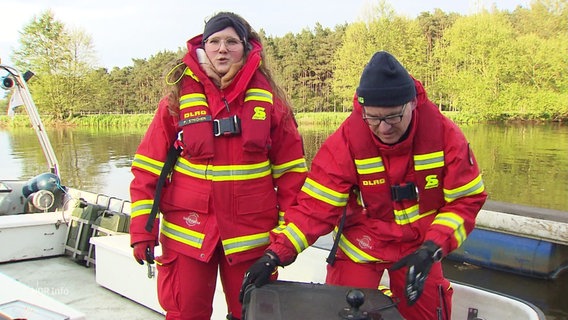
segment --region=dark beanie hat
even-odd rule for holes
[[[399,106],[404,104],[411,100],[416,96],[415,83],[405,68],[390,53],[383,51],[379,51],[373,55],[370,61],[365,67],[361,76],[359,86],[356,91],[359,103],[364,106],[379,106],[383,107],[394,106]]]
[[[242,20],[239,16],[233,13],[227,12],[223,12],[216,15],[207,21],[204,28],[203,35],[203,41],[205,42],[212,34],[222,30],[228,27],[233,27],[238,35],[240,39],[246,43],[248,39],[249,35],[247,29]]]

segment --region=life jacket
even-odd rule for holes
[[[417,189],[418,199],[397,201],[393,200],[392,186],[389,180],[380,151],[375,142],[367,124],[363,120],[360,107],[355,109],[347,120],[349,146],[357,169],[360,194],[360,203],[364,206],[368,217],[392,222],[394,213],[396,223],[400,225],[410,224],[420,219],[425,215],[431,215],[444,204],[443,182],[444,162],[444,141],[441,115],[435,106],[426,99],[426,103],[418,104],[413,123],[416,130],[413,135],[412,149],[413,153],[413,167],[407,170],[413,170],[409,176],[415,178],[409,183],[414,183]],[[389,198],[393,201],[384,201]]]
[[[212,113],[203,86],[188,66],[183,77],[180,92],[180,119],[178,125],[183,130],[182,143],[184,155],[195,160],[205,160],[213,158],[215,152],[213,139],[217,136],[223,136],[237,134],[242,136],[244,157],[267,150],[270,146],[270,134],[271,114],[273,103],[273,92],[271,86],[262,74],[256,72],[250,81],[242,97],[243,101],[242,106],[233,111],[236,115],[226,118],[216,119]],[[225,99],[226,104],[228,109],[228,103]]]

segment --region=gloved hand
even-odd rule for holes
[[[142,265],[144,264],[144,261],[146,261],[150,264],[154,264],[154,251],[155,241],[150,240],[138,242],[133,245],[133,255],[137,262]]]
[[[253,284],[257,287],[260,287],[268,283],[271,275],[281,263],[278,257],[273,251],[267,250],[264,255],[255,262],[247,271],[244,276],[241,289],[240,291],[239,300],[242,304],[244,297],[244,293],[248,286]]]
[[[441,248],[432,241],[426,241],[420,248],[413,253],[404,257],[393,265],[389,270],[396,270],[401,268],[404,266],[408,266],[406,277],[405,294],[408,305],[411,306],[419,299],[423,291],[424,285],[433,263],[441,260],[442,256]]]

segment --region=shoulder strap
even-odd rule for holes
[[[159,177],[154,195],[154,199],[153,204],[145,228],[148,232],[152,231],[155,219],[157,215],[163,186],[167,177],[172,171],[178,157],[181,152],[182,148],[181,147],[177,147],[175,141],[173,142],[167,154],[167,157]]]
[[[335,261],[335,255],[338,248],[339,243],[343,228],[345,223],[346,217],[347,205],[345,205],[343,213],[340,222],[338,226],[338,230],[335,237],[333,245],[330,251],[330,253],[326,260],[326,262],[332,266],[334,266],[333,265]]]

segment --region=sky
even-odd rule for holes
[[[55,19],[64,23],[66,27],[80,29],[92,37],[96,57],[98,66],[110,69],[132,65],[132,59],[147,59],[159,52],[165,50],[175,51],[180,47],[184,47],[187,40],[202,32],[205,20],[215,13],[221,11],[232,11],[242,16],[258,31],[262,29],[270,36],[282,36],[289,32],[298,33],[305,29],[313,30],[316,23],[332,29],[339,24],[356,22],[360,20],[368,6],[377,4],[379,0],[289,0],[285,1],[267,0],[258,1],[244,0],[96,0],[0,0],[0,58],[3,64],[11,64],[10,57],[14,50],[19,48],[19,34],[25,26],[48,9],[54,12]],[[528,8],[531,0],[386,0],[398,14],[414,18],[424,11],[433,12],[436,7],[446,12],[456,12],[462,14],[473,14],[481,8],[490,8],[494,6],[501,10],[514,10],[518,5]]]

